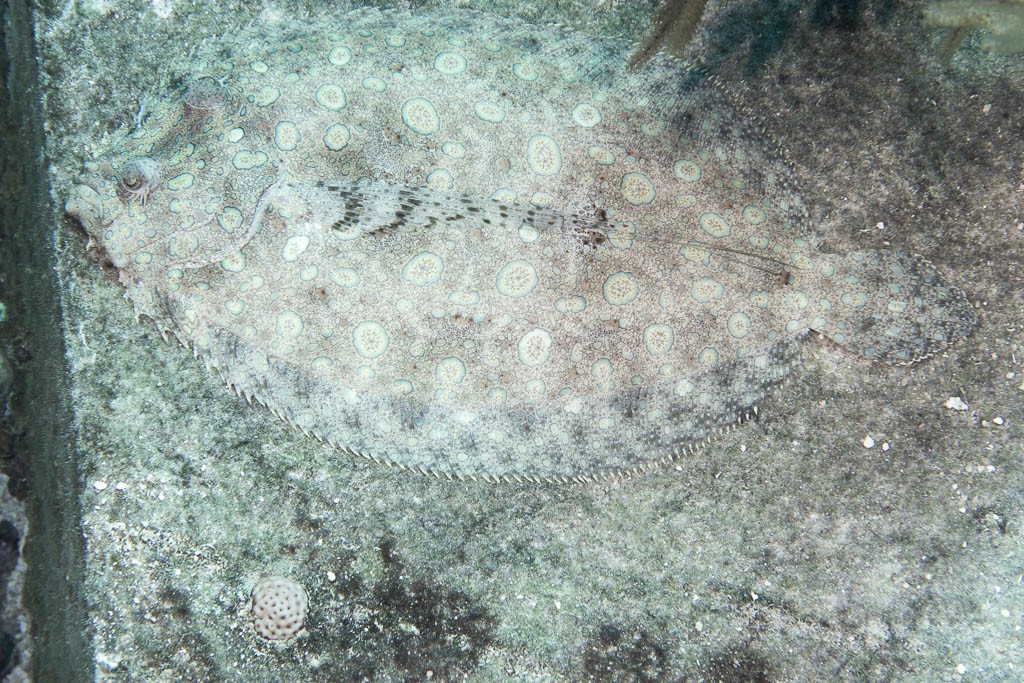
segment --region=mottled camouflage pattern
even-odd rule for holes
[[[671,459],[744,419],[798,362],[800,343],[811,329],[866,357],[903,365],[916,362],[971,331],[975,317],[965,297],[919,258],[881,250],[835,256],[818,251],[785,170],[709,85],[683,85],[683,67],[654,59],[637,76],[617,71],[629,52],[473,13],[429,17],[361,12],[339,33],[302,26],[287,41],[242,41],[230,58],[195,73],[189,91],[172,95],[135,130],[112,138],[66,205],[114,263],[136,309],[196,351],[240,393],[262,403],[298,427],[344,450],[421,472],[493,479],[575,479],[625,474]]]

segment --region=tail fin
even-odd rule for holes
[[[931,264],[923,258],[897,251],[865,249],[836,258],[834,280],[838,295],[832,300],[833,308],[821,332],[835,342],[864,357],[895,365],[911,365],[931,356],[971,333],[977,324],[977,316],[972,305],[962,291],[946,283]]]

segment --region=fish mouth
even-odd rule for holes
[[[93,237],[97,237],[100,230],[112,224],[122,210],[121,203],[115,193],[110,192],[110,181],[105,178],[101,168],[87,166],[85,170],[75,181],[68,193],[64,206],[65,213],[80,223],[85,232]]]
[[[78,221],[89,235],[94,235],[97,228],[109,225],[112,220],[107,217],[101,193],[96,189],[96,185],[80,178],[78,183],[72,187],[64,205],[64,209],[67,214]]]

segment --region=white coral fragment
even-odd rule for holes
[[[290,579],[277,576],[271,576],[263,579],[255,585],[252,591],[252,600],[251,607],[254,629],[257,635],[266,640],[278,641],[291,639],[297,635],[304,627],[308,609],[308,596],[302,585]]]

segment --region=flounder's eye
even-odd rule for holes
[[[141,205],[145,204],[161,182],[162,176],[160,165],[151,158],[140,157],[128,160],[121,169],[118,178],[118,185],[123,195],[130,201],[138,201]]]
[[[228,91],[223,85],[213,78],[208,76],[203,76],[193,81],[188,87],[184,95],[183,100],[187,117],[195,123],[199,123],[218,112],[224,111],[229,107],[230,99]]]

